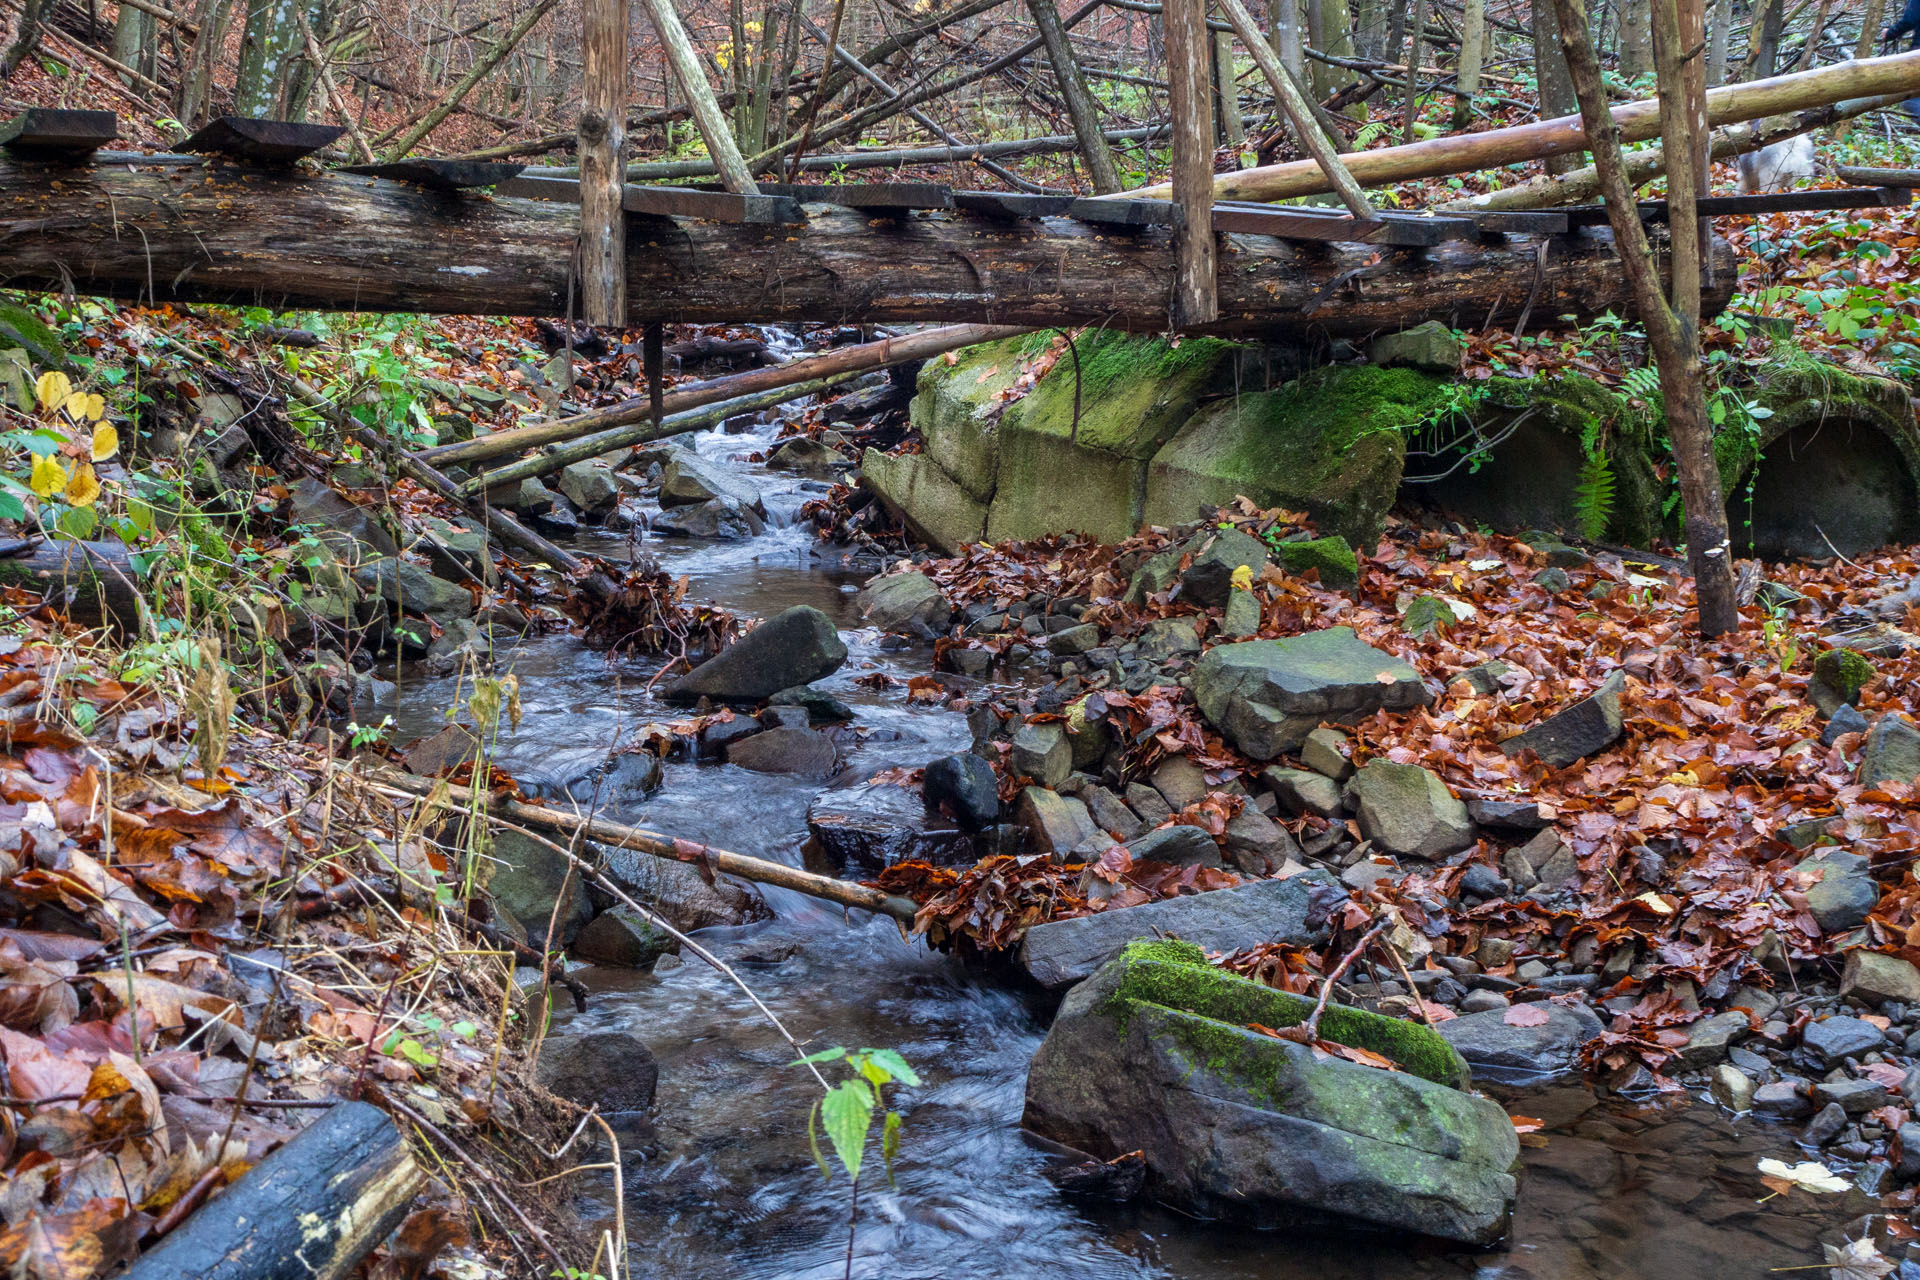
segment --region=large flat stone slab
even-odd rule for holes
[[[1219,645],[1208,651],[1195,668],[1192,685],[1197,704],[1205,718],[1243,752],[1261,761],[1300,749],[1308,733],[1326,720],[1349,723],[1381,709],[1404,710],[1425,706],[1430,697],[1417,671],[1402,660],[1363,643],[1350,627],[1334,627],[1294,637]]]

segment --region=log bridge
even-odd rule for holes
[[[95,133],[113,136],[110,113],[38,112],[16,120],[0,164],[0,284],[141,301],[456,314],[558,316],[578,307],[572,266],[581,220],[577,182],[519,175],[518,166],[423,160],[326,172],[292,165],[301,148],[283,140],[271,152],[258,140],[268,122],[226,120],[189,155],[106,151],[69,117],[107,116]],[[1031,196],[959,191],[921,182],[847,186],[766,186],[757,194],[630,186],[624,190],[627,322],[981,323],[1038,327],[1097,324],[1144,332],[1168,329],[1182,208],[1166,200]],[[1522,315],[1588,317],[1630,306],[1600,207],[1442,216],[1216,202],[1218,319],[1191,328],[1282,337],[1360,336],[1434,320],[1461,327],[1511,324]],[[1715,199],[1702,212],[1744,213],[1783,208],[1905,204],[1909,191],[1892,186]],[[1718,313],[1732,294],[1735,275],[1730,247],[1716,238],[1706,313]],[[1649,201],[1642,215],[1658,222],[1665,209]]]

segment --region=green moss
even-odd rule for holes
[[[1345,588],[1357,584],[1359,571],[1357,556],[1346,539],[1338,534],[1315,539],[1280,543],[1274,550],[1284,568],[1297,575],[1303,575],[1310,570],[1317,570],[1321,584],[1335,588]]]
[[[57,333],[45,324],[29,309],[0,296],[0,348],[18,348],[26,353],[41,372],[67,368],[68,362],[65,347]]]
[[[1149,1004],[1197,1016],[1179,1020],[1179,1034],[1190,1040],[1189,1050],[1210,1068],[1229,1071],[1254,1085],[1262,1075],[1260,1041],[1243,1033],[1252,1022],[1276,1029],[1297,1025],[1310,1015],[1314,1002],[1211,967],[1199,947],[1182,942],[1132,942],[1122,955],[1124,970],[1107,1011],[1123,1032],[1133,1003]],[[1465,1067],[1455,1050],[1426,1026],[1331,1004],[1322,1016],[1320,1031],[1324,1039],[1382,1054],[1412,1074],[1455,1087],[1465,1078]],[[1263,1077],[1271,1084],[1270,1066]]]
[[[1813,665],[1813,677],[1841,695],[1843,701],[1850,704],[1856,702],[1861,688],[1875,677],[1875,670],[1871,663],[1857,651],[1846,648],[1834,648],[1821,653]]]
[[[1073,353],[1063,352],[1049,371],[1022,400],[1009,408],[1003,422],[1008,429],[1072,439],[1080,446],[1106,450],[1143,461],[1179,428],[1235,349],[1233,344],[1210,338],[1188,338],[1176,344],[1164,337],[1144,337],[1098,329],[1081,335],[1076,342],[1077,364]],[[1075,427],[1076,392],[1080,413]]]

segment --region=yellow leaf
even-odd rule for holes
[[[101,486],[91,463],[82,463],[75,471],[65,489],[65,497],[68,503],[76,507],[89,507],[96,502],[101,492]]]
[[[99,394],[75,391],[66,398],[62,405],[62,409],[71,420],[82,423],[97,421],[104,416],[105,410],[104,400]]]
[[[50,498],[65,488],[69,478],[66,468],[51,455],[42,455],[35,460],[30,477],[30,486],[34,493],[43,498]]]
[[[55,371],[50,371],[41,375],[36,382],[36,396],[43,412],[50,412],[64,403],[72,392],[71,382],[65,373]]]
[[[1235,568],[1231,575],[1230,582],[1232,588],[1242,590],[1250,590],[1252,586],[1252,570],[1250,566],[1242,565]]]
[[[101,461],[111,458],[117,453],[118,445],[117,431],[110,423],[100,422],[93,430],[91,438],[91,457],[93,461]]]

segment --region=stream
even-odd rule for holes
[[[1179,1277],[1194,1280],[1293,1280],[1417,1276],[1632,1280],[1757,1275],[1821,1261],[1820,1243],[1873,1207],[1862,1194],[1781,1196],[1759,1204],[1758,1158],[1792,1156],[1787,1130],[1683,1096],[1634,1106],[1566,1088],[1498,1093],[1509,1111],[1545,1122],[1527,1142],[1513,1231],[1502,1247],[1479,1253],[1384,1237],[1265,1234],[1185,1218],[1146,1203],[1119,1205],[1064,1198],[1040,1173],[1053,1157],[1018,1130],[1027,1063],[1046,1032],[1047,1012],[1025,994],[901,936],[890,921],[844,913],[790,892],[768,889],[774,921],[701,935],[810,1046],[895,1047],[925,1081],[897,1095],[905,1120],[896,1186],[888,1187],[873,1143],[860,1197],[852,1273],[872,1277]],[[630,1270],[635,1277],[838,1278],[846,1267],[848,1200],[844,1176],[828,1185],[808,1154],[807,1113],[818,1087],[738,988],[692,957],[665,974],[585,969],[594,998],[587,1014],[558,1013],[556,1030],[621,1029],[646,1041],[660,1065],[655,1116],[622,1132]],[[927,671],[925,648],[890,654],[853,614],[854,593],[873,567],[844,564],[792,518],[824,485],[737,464],[764,487],[770,529],[741,543],[647,542],[671,571],[692,576],[692,594],[753,617],[805,602],[824,610],[842,629],[851,657],[822,687],[854,707],[866,736],[837,785],[964,749],[969,737],[961,715],[854,683],[875,669],[903,679]],[[525,719],[504,737],[499,759],[510,772],[555,746],[611,745],[645,722],[685,716],[643,692],[658,663],[606,659],[564,634],[530,639],[497,660],[519,678]],[[667,763],[665,785],[643,805],[605,815],[739,852],[799,865],[807,807],[823,784],[723,764]],[[453,679],[411,680],[389,705],[400,743],[440,728],[455,691]],[[693,443],[715,460],[768,449],[780,429],[772,422],[743,435],[703,432]],[[576,1178],[586,1215],[611,1217],[614,1182],[606,1172]],[[590,532],[577,545],[614,558],[626,555],[628,536]]]

